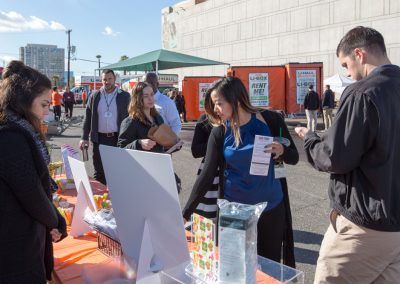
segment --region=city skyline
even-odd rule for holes
[[[179,2],[170,0],[142,1],[128,1],[120,0],[112,2],[112,5],[92,0],[82,2],[75,0],[61,0],[55,5],[49,5],[48,1],[39,0],[34,3],[19,0],[3,2],[0,9],[0,66],[4,66],[13,59],[19,59],[19,48],[28,44],[38,44],[55,45],[65,49],[65,70],[67,70],[67,49],[68,41],[66,30],[71,29],[71,45],[76,49],[71,58],[71,70],[77,75],[93,75],[95,70],[98,66],[98,60],[97,55],[101,55],[100,61],[102,66],[113,63],[118,62],[122,56],[132,57],[146,52],[161,48],[161,9]]]

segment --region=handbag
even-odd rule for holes
[[[164,123],[158,126],[151,127],[148,132],[148,138],[149,138],[157,143],[162,146],[168,148],[173,146],[179,142],[179,138],[172,130],[167,124]]]

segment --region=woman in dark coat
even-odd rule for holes
[[[118,139],[118,147],[130,149],[141,150],[156,152],[164,152],[163,147],[148,137],[148,133],[151,127],[160,125],[164,122],[162,118],[155,108],[154,93],[150,85],[144,82],[139,82],[132,91],[131,96],[131,100],[128,109],[129,116],[122,121]]]
[[[52,203],[51,195],[53,188],[47,166],[50,160],[43,135],[40,130],[40,122],[49,112],[49,107],[51,99],[51,82],[46,76],[18,61],[12,61],[6,68],[3,74],[3,80],[0,84],[0,203],[0,283],[46,283],[46,280],[51,280],[51,274],[53,270],[53,252],[52,241],[58,241],[66,236],[66,222]]]
[[[268,206],[261,215],[258,224],[258,254],[278,262],[283,258],[284,263],[290,266],[295,267],[293,243],[293,236],[290,209],[286,179],[275,177],[274,163],[278,161],[293,165],[298,162],[299,156],[283,118],[278,113],[267,110],[258,110],[251,105],[249,96],[242,82],[237,77],[226,77],[214,83],[206,93],[205,102],[205,110],[213,124],[221,125],[212,129],[208,142],[204,165],[203,169],[195,183],[192,192],[186,205],[183,210],[183,216],[186,221],[195,210],[207,190],[212,185],[215,174],[219,168],[221,196],[229,201],[250,204],[254,204],[262,202],[268,202]],[[255,135],[271,136],[276,137],[281,135],[290,141],[290,146],[285,146],[278,142],[273,142],[266,150],[271,152],[272,156],[267,175],[259,176],[250,173],[250,168],[252,153],[254,147]],[[280,254],[283,246],[283,255]]]

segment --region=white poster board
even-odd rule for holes
[[[207,91],[212,84],[213,83],[199,83],[199,111],[204,111],[204,106],[205,96]]]
[[[265,107],[269,106],[269,74],[267,73],[249,73],[249,92],[250,100],[252,105],[258,107]]]
[[[100,151],[118,229],[118,233],[124,254],[134,260],[138,266],[137,271],[137,278],[141,283],[149,277],[153,277],[161,270],[167,273],[177,267],[190,260],[176,185],[171,158],[169,154],[163,154],[123,149],[115,147],[100,145]],[[187,277],[183,269],[174,277],[187,281]],[[150,283],[158,283],[153,278]]]
[[[316,70],[296,70],[296,94],[297,104],[303,105],[305,96],[306,95],[308,91],[309,85],[313,85],[314,87],[315,92],[317,87],[316,84],[317,81],[316,76]]]
[[[84,222],[84,218],[86,210],[90,210],[94,213],[96,210],[96,205],[94,199],[92,190],[88,176],[83,162],[73,158],[69,157],[68,159],[75,184],[78,194],[77,195],[77,201],[74,210],[72,222],[71,227],[71,236],[76,237],[83,235],[88,232],[92,230],[86,222]]]
[[[66,178],[69,179],[73,179],[73,177],[70,166],[69,162],[68,157],[71,157],[75,159],[79,160],[79,152],[71,146],[67,144],[65,144],[61,146],[61,152],[65,170]]]

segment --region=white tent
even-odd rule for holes
[[[356,81],[351,79],[351,78],[343,76],[339,74],[335,74],[335,75],[324,80],[324,85],[330,85],[331,89],[335,94],[335,100],[340,100],[341,95],[345,88],[349,85],[355,82]]]

